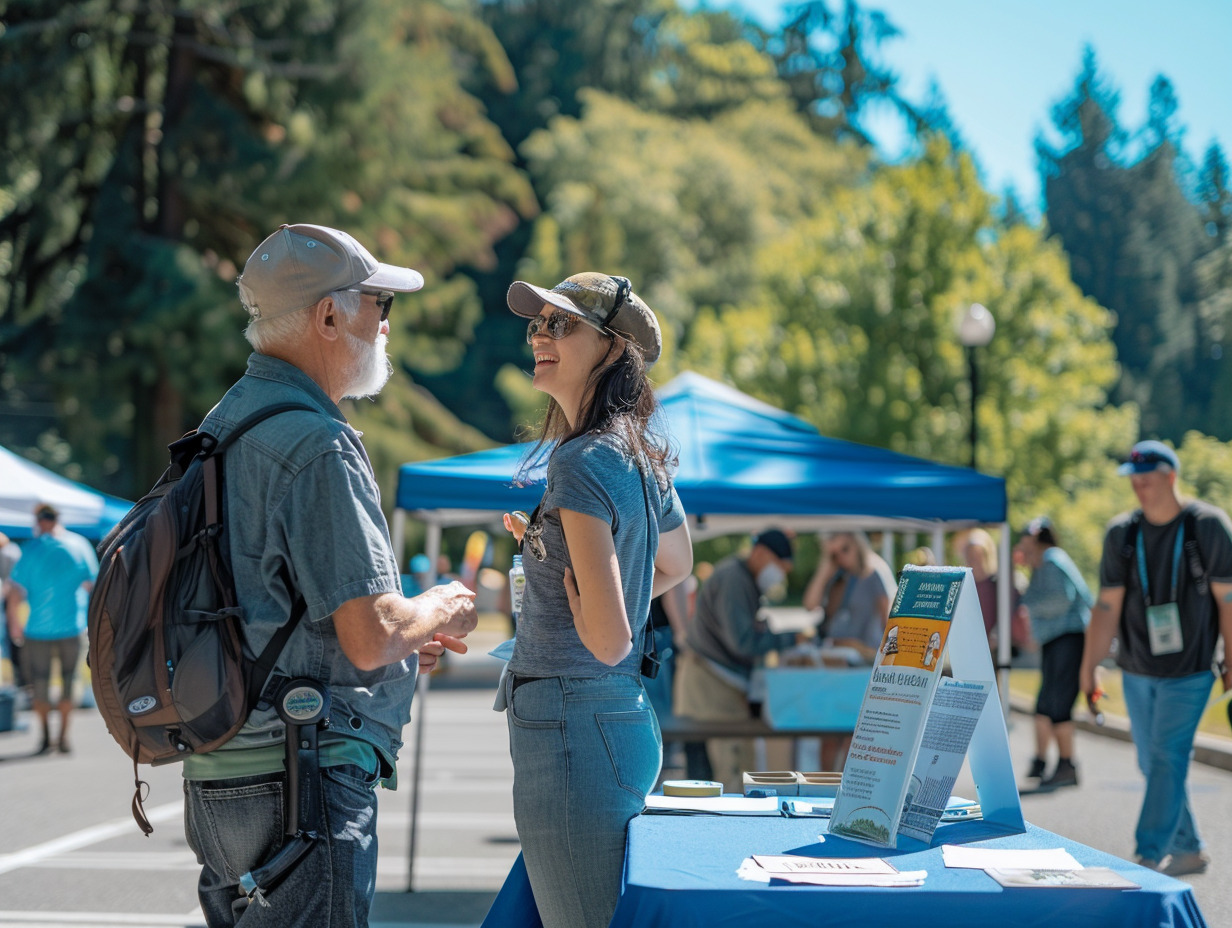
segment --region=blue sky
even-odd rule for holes
[[[1012,183],[1029,209],[1037,211],[1039,185],[1033,141],[1040,132],[1051,132],[1050,108],[1072,88],[1086,43],[1094,46],[1101,71],[1120,94],[1119,120],[1124,128],[1137,129],[1145,119],[1148,93],[1155,76],[1162,73],[1171,81],[1180,104],[1178,122],[1187,129],[1183,146],[1198,161],[1212,140],[1217,140],[1232,160],[1232,0],[1173,0],[1167,3],[1130,0],[867,0],[861,6],[885,13],[902,34],[881,45],[881,61],[899,75],[901,92],[913,102],[925,100],[932,79],[939,85],[958,130],[980,164],[987,186],[996,193]],[[744,8],[769,26],[781,23],[782,0],[743,0],[733,3],[705,0],[708,8]],[[901,152],[903,137],[895,118],[876,118],[869,125],[891,159]],[[831,0],[831,9],[842,9],[842,0]]]

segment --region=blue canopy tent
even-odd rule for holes
[[[680,458],[675,486],[695,528],[706,536],[761,528],[768,522],[810,530],[842,527],[927,532],[1003,523],[1006,515],[1004,480],[964,469],[824,436],[803,420],[694,373],[683,373],[658,391],[659,401]],[[474,524],[513,508],[531,509],[541,496],[547,455],[523,468],[535,444],[522,443],[456,457],[402,465],[399,476],[395,509],[434,525]],[[527,485],[514,484],[519,473]]]
[[[1004,480],[966,468],[943,465],[877,448],[826,437],[804,420],[692,372],[681,374],[657,391],[663,415],[680,457],[675,483],[695,538],[755,531],[772,524],[801,531],[881,530],[892,547],[894,532],[928,533],[938,557],[944,553],[944,534],[980,525],[1004,526],[1007,510]],[[542,494],[547,455],[525,467],[534,443],[522,443],[445,459],[406,464],[400,467],[393,524],[395,550],[401,551],[407,515],[427,523],[427,554],[435,564],[443,526],[497,523],[503,511],[533,509]],[[999,617],[1002,665],[1009,663],[1009,531],[1002,531]],[[526,485],[515,485],[515,475],[522,475]]]
[[[1009,611],[1010,557],[1005,486],[1001,479],[876,448],[826,437],[804,420],[695,373],[683,373],[657,391],[663,414],[680,459],[675,481],[694,538],[753,532],[772,524],[801,531],[883,530],[883,554],[891,561],[894,532],[928,533],[939,556],[944,552],[944,533],[986,524],[1002,527],[998,611],[1001,668],[1008,668],[1010,656]],[[408,515],[427,523],[426,552],[435,565],[444,526],[491,524],[500,532],[500,514],[517,509],[531,511],[542,495],[546,471],[546,453],[531,461],[535,443],[523,443],[450,458],[402,465],[399,473],[392,530],[395,550],[401,553]],[[1007,670],[1001,670],[998,680],[1003,712],[1008,712]],[[416,802],[412,803],[412,849]],[[423,731],[415,740],[417,759]]]
[[[0,446],[0,530],[15,540],[32,536],[34,507],[41,502],[51,504],[60,511],[62,524],[69,529],[95,541],[99,540],[131,509],[131,502],[99,492],[54,473]]]

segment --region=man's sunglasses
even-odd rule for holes
[[[374,295],[376,299],[376,304],[380,311],[380,322],[386,321],[390,313],[395,294],[390,291],[370,291],[359,289],[349,289],[345,292],[353,292],[364,294]]]
[[[584,317],[561,310],[552,313],[547,317],[540,315],[531,318],[528,325],[526,338],[527,344],[532,344],[532,339],[537,335],[544,333],[555,341],[570,335],[578,323],[583,323],[610,337],[612,333],[603,326]]]

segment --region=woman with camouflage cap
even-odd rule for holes
[[[515,646],[496,706],[506,709],[514,771],[514,811],[526,868],[542,922],[548,928],[606,927],[614,912],[620,888],[627,822],[640,811],[660,772],[662,736],[640,679],[650,600],[689,576],[693,556],[684,513],[671,481],[675,462],[665,438],[650,426],[656,403],[646,372],[661,354],[661,337],[655,316],[624,278],[589,272],[573,275],[549,291],[520,281],[509,287],[510,310],[530,320],[526,337],[534,352],[534,387],[550,397],[539,446],[552,442],[545,494],[523,531],[505,518],[520,540],[526,583]]]

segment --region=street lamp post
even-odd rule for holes
[[[977,465],[977,422],[978,370],[976,355],[976,348],[989,344],[995,331],[995,321],[991,313],[981,304],[973,303],[966,310],[958,325],[958,338],[966,349],[970,382],[970,468],[975,469]]]

